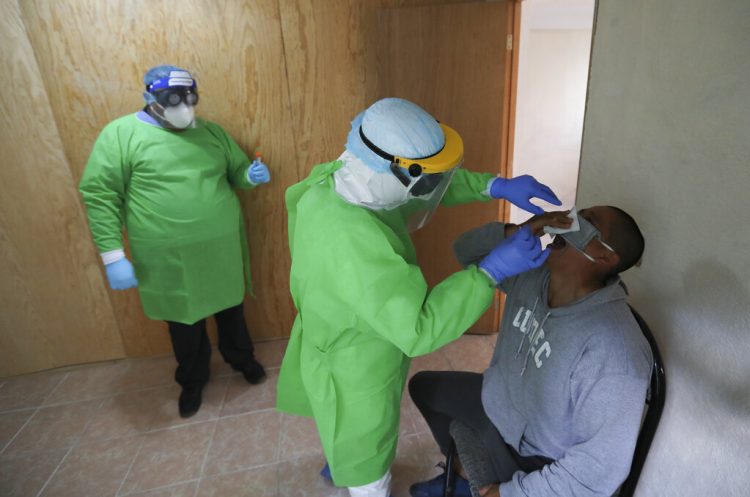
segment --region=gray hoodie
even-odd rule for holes
[[[652,358],[650,348],[626,303],[627,293],[619,278],[614,278],[604,287],[567,306],[555,308],[547,306],[550,271],[545,266],[502,281],[498,286],[507,296],[497,344],[489,367],[484,373],[482,400],[486,412],[506,442],[524,456],[544,456],[555,461],[533,473],[516,472],[511,481],[500,483],[501,497],[562,497],[608,497],[614,494],[629,472],[650,378]],[[454,245],[456,256],[463,265],[475,264],[504,238],[504,224],[491,223],[462,235]]]

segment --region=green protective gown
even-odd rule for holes
[[[278,380],[277,407],[280,411],[314,417],[334,481],[339,486],[358,486],[373,482],[383,476],[390,466],[395,455],[398,434],[400,400],[410,364],[410,357],[430,353],[460,336],[488,309],[494,290],[488,278],[475,267],[459,271],[429,290],[416,260],[415,249],[407,231],[385,224],[389,221],[374,211],[347,203],[334,190],[333,174],[343,163],[336,161],[316,166],[308,178],[288,189],[286,193],[292,261],[290,283],[297,314]],[[443,205],[489,199],[481,194],[492,175],[458,170],[443,200]]]
[[[145,121],[143,112],[119,118],[106,126],[96,140],[80,184],[94,241],[101,252],[122,248],[122,227],[126,227],[144,313],[150,318],[189,324],[242,302],[246,290],[250,289],[248,249],[239,201],[232,187],[251,188],[246,172],[250,162],[247,156],[219,125],[198,119],[195,127],[180,131],[170,131]]]

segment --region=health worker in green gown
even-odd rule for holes
[[[287,189],[286,196],[292,262],[290,280],[292,297],[298,312],[278,379],[277,408],[282,411],[314,418],[328,463],[320,473],[339,487],[348,487],[352,497],[388,497],[390,489],[390,466],[394,458],[399,428],[399,405],[411,357],[431,352],[461,336],[490,306],[496,281],[543,264],[547,256],[538,239],[527,229],[506,240],[480,264],[455,273],[430,290],[420,270],[409,232],[426,224],[438,204],[449,205],[503,198],[535,213],[543,210],[528,201],[536,197],[557,205],[561,203],[550,189],[528,176],[506,179],[462,169],[463,144],[458,133],[413,103],[400,99],[381,99],[354,119],[343,154],[335,161],[315,166],[307,179]]]
[[[202,390],[209,378],[210,345],[206,333],[206,317],[214,315],[217,323],[220,351],[225,361],[242,373],[249,383],[258,383],[266,376],[262,365],[255,359],[243,312],[243,297],[250,287],[248,250],[240,204],[234,188],[248,189],[270,181],[269,169],[258,158],[252,163],[231,137],[217,124],[194,117],[198,96],[197,84],[189,71],[164,64],[150,69],[144,77],[146,106],[141,111],[118,118],[104,128],[95,142],[80,184],[94,241],[101,254],[111,289],[122,290],[137,286],[144,312],[150,319],[166,320],[178,365],[174,378],[183,387],[178,402],[180,416],[192,416],[200,407]],[[123,249],[123,226],[127,231],[133,262],[128,261]]]

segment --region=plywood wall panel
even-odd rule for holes
[[[336,159],[343,150],[352,119],[377,99],[386,96],[378,91],[375,51],[371,49],[383,35],[377,28],[377,14],[379,9],[392,6],[452,3],[463,3],[449,0],[279,0],[290,93],[291,114],[301,173],[304,177],[315,164]]]
[[[280,0],[281,16],[285,47],[285,55],[290,87],[290,100],[295,140],[300,164],[306,174],[317,163],[335,160],[343,149],[351,118],[365,106],[363,53],[364,49],[364,37],[359,25],[366,2],[299,0]]]
[[[201,97],[197,114],[221,124],[249,155],[258,149],[271,169],[273,180],[271,184],[240,194],[248,229],[256,298],[248,300],[247,317],[255,339],[288,336],[293,316],[288,289],[289,264],[283,191],[298,179],[296,147],[292,134],[279,11],[275,0],[246,2],[232,1],[167,1],[156,3],[147,1],[31,0],[24,3],[24,12],[73,175],[78,181],[97,134],[106,123],[119,116],[142,108],[142,75],[148,67],[162,63],[171,63],[189,68],[197,78]],[[163,326],[144,317],[135,292],[110,292],[129,355],[149,355],[169,351],[169,342]]]
[[[0,276],[0,377],[69,364],[123,357],[123,348],[101,274],[95,263],[97,257],[88,239],[87,229],[65,158],[62,145],[33,51],[28,39],[17,1],[0,3],[0,51],[5,68],[0,77],[4,89],[0,98],[0,148],[3,152],[3,165],[0,169]]]
[[[36,96],[46,94],[44,107],[32,113],[41,126],[19,127],[20,122],[9,117],[7,127],[32,144],[44,143],[47,130],[56,129],[57,143],[41,148],[56,153],[54,161],[45,156],[13,158],[13,166],[28,163],[34,172],[55,178],[46,168],[55,163],[67,176],[66,180],[18,183],[18,195],[38,208],[54,198],[63,205],[54,217],[35,216],[22,228],[18,221],[25,205],[15,206],[13,197],[3,194],[0,236],[3,274],[15,274],[4,283],[1,323],[22,323],[23,329],[36,330],[56,308],[30,272],[26,253],[42,243],[45,247],[79,255],[80,263],[66,265],[64,277],[51,286],[78,278],[91,287],[76,287],[82,301],[92,303],[96,320],[111,330],[120,329],[126,353],[131,356],[163,354],[171,350],[164,324],[144,317],[136,291],[116,292],[104,290],[102,270],[83,217],[77,185],[96,136],[107,122],[143,107],[141,78],[146,68],[163,62],[189,67],[197,77],[201,94],[199,115],[220,123],[250,155],[258,149],[272,170],[273,183],[240,195],[248,229],[256,298],[247,299],[247,317],[255,339],[288,336],[294,313],[288,290],[289,259],[283,194],[286,188],[306,175],[315,163],[336,158],[343,149],[351,118],[380,96],[375,89],[376,55],[366,48],[381,36],[376,27],[377,11],[383,7],[437,3],[433,0],[278,0],[244,1],[165,0],[160,2],[140,0],[25,0],[6,4],[6,27],[16,21],[13,42],[27,47],[15,57],[36,68],[29,91]],[[45,219],[59,219],[64,213],[74,221],[57,221],[68,238],[50,240]],[[9,88],[17,84],[14,75],[7,73]],[[0,343],[4,349],[23,346]]]

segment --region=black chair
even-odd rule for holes
[[[630,472],[628,476],[620,488],[619,497],[633,497],[642,469],[644,465],[653,439],[659,424],[660,418],[664,407],[666,395],[666,384],[665,373],[661,356],[657,345],[650,329],[638,312],[630,306],[631,310],[651,348],[653,359],[652,372],[650,386],[646,401],[648,408],[644,418],[636,445]]]
[[[666,386],[665,373],[661,356],[657,345],[650,329],[643,318],[631,305],[630,309],[649,344],[652,352],[653,361],[650,385],[646,400],[647,409],[636,444],[630,472],[617,494],[618,497],[632,497],[634,493],[662,414],[666,395]],[[444,487],[444,497],[453,497],[455,485],[455,475],[453,469],[453,462],[456,451],[454,442],[452,442],[446,461],[446,475]]]

